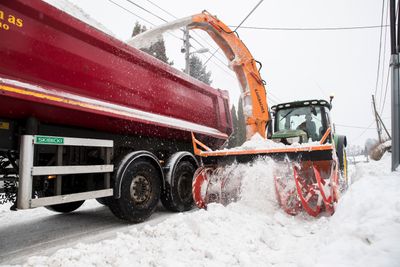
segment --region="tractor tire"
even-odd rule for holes
[[[160,175],[155,166],[149,160],[142,158],[136,158],[138,159],[126,160],[122,160],[117,167],[117,171],[114,172],[116,176],[120,175],[122,177],[114,177],[114,181],[121,180],[121,189],[119,198],[111,198],[108,204],[108,206],[115,216],[123,220],[133,223],[137,223],[142,222],[152,215],[159,201],[160,197],[162,184]]]
[[[181,212],[189,210],[194,206],[194,203],[192,193],[192,184],[193,178],[196,168],[193,163],[187,160],[183,160],[178,162],[175,166],[169,170],[171,173],[169,174],[171,179],[166,185],[161,196],[161,201],[164,207],[170,211]]]
[[[77,209],[84,203],[84,200],[80,201],[72,202],[68,203],[58,204],[47,206],[44,207],[47,209],[55,212],[64,213],[69,213],[76,210]]]
[[[346,150],[345,148],[347,145],[346,137],[345,136],[341,136],[339,135],[337,139],[336,150],[339,163],[339,169],[342,176],[347,179],[347,161]]]

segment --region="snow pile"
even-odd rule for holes
[[[242,144],[242,146],[233,149],[243,150],[254,149],[266,149],[279,148],[286,147],[286,145],[282,143],[271,141],[273,140],[263,138],[260,134],[257,133],[251,137],[251,139]]]
[[[319,250],[318,263],[328,262],[332,266],[343,266],[347,265],[356,266],[398,266],[400,262],[400,172],[390,173],[390,155],[386,154],[382,160],[378,162],[372,161],[367,164],[358,164],[356,168],[354,183],[349,190],[340,201],[335,214],[331,219],[322,242],[324,245]],[[324,251],[333,251],[334,253],[324,253]]]
[[[187,213],[177,214],[154,226],[133,227],[130,231],[118,234],[116,238],[92,244],[80,244],[74,247],[60,250],[49,257],[40,256],[29,258],[25,266],[144,266],[309,266],[396,266],[400,261],[400,196],[398,192],[400,188],[400,172],[389,173],[390,157],[386,155],[382,161],[363,164],[358,164],[356,169],[352,172],[354,183],[340,201],[335,214],[331,217],[323,217],[316,219],[303,215],[292,217],[284,213],[276,204],[271,174],[274,166],[270,161],[237,166],[232,175],[243,175],[242,200],[224,207],[218,204],[210,204],[207,210],[196,210]]]
[[[76,18],[89,25],[102,31],[107,34],[115,37],[113,33],[102,24],[94,19],[84,11],[80,8],[67,0],[43,0],[47,3],[63,11]]]
[[[228,149],[220,150],[223,151],[232,151],[253,150],[275,149],[280,148],[294,148],[292,147],[299,148],[304,147],[317,146],[322,145],[318,142],[311,142],[299,144],[300,143],[294,143],[290,145],[286,145],[280,142],[276,142],[270,139],[266,139],[261,136],[260,134],[256,133],[248,141],[244,142],[241,146]]]

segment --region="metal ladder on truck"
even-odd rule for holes
[[[114,142],[111,140],[76,138],[55,136],[33,135],[22,135],[20,148],[19,181],[17,201],[17,209],[26,209],[61,204],[90,199],[113,196],[113,189],[110,184],[110,175],[114,167],[111,163],[111,157],[113,150]],[[67,194],[62,195],[62,183],[63,175],[80,174],[92,174],[95,173],[104,173],[104,189]],[[105,164],[101,165],[62,165],[63,161],[63,150],[65,146],[97,147],[101,149],[101,153],[104,153]],[[33,178],[36,176],[55,176],[55,192],[54,196],[47,196],[39,197],[33,195]],[[35,148],[42,145],[50,145],[57,146],[56,153],[56,166],[34,166],[35,158]]]

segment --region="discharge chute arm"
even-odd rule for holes
[[[204,10],[202,13],[174,21],[147,31],[136,36],[129,40],[128,43],[138,48],[149,46],[154,38],[161,35],[165,31],[183,27],[190,29],[199,29],[207,32],[224,53],[230,63],[230,68],[236,73],[242,92],[244,113],[246,122],[246,135],[247,139],[251,138],[256,132],[265,137],[266,126],[269,119],[269,115],[265,89],[264,84],[256,65],[256,62],[244,43],[240,39],[231,29],[217,18]]]

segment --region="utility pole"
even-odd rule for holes
[[[392,171],[396,170],[400,163],[400,111],[399,106],[400,100],[399,61],[399,49],[400,39],[398,35],[396,39],[396,34],[399,35],[400,33],[400,28],[397,26],[400,21],[400,16],[398,16],[398,21],[396,26],[396,0],[390,0],[390,25],[391,47],[391,58],[390,62],[391,76],[391,90],[392,88],[391,97],[391,106],[392,138]]]
[[[383,143],[382,142],[381,131],[381,129],[378,117],[379,116],[377,112],[376,107],[374,95],[372,95],[372,100],[374,112],[375,120],[376,120],[376,124],[378,135],[379,144]]]
[[[189,74],[190,76],[190,39],[189,30],[186,26],[185,28],[184,33],[184,40],[185,58],[185,73]]]

